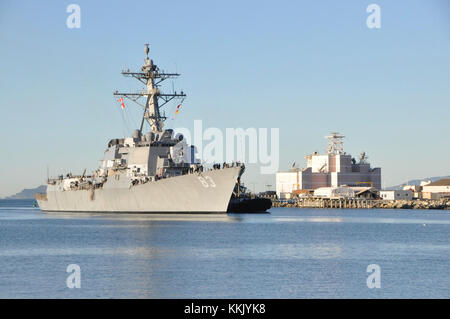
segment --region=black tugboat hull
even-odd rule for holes
[[[270,209],[272,205],[272,201],[267,198],[231,198],[227,210],[228,213],[266,213],[268,209]]]

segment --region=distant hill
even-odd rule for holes
[[[34,199],[34,194],[37,193],[45,193],[46,191],[46,185],[42,185],[35,188],[29,189],[24,189],[20,192],[14,195],[9,196],[2,199]]]
[[[431,177],[427,178],[410,180],[404,183],[386,188],[386,190],[400,190],[402,189],[404,185],[408,184],[409,185],[421,185],[419,184],[423,181],[429,181],[431,180],[432,182],[445,178],[450,178],[450,174],[449,176],[443,176]]]

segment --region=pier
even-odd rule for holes
[[[437,209],[450,210],[450,199],[438,200],[383,200],[373,199],[351,198],[331,198],[309,197],[302,198],[301,197],[288,200],[272,199],[272,207],[286,207],[307,208],[338,209]]]

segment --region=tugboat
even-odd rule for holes
[[[240,177],[239,177],[227,208],[227,213],[269,213],[266,211],[272,207],[272,201],[268,198],[260,197],[247,191],[246,187],[240,184]]]

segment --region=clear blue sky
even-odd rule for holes
[[[287,169],[294,160],[303,166],[305,154],[326,149],[324,135],[336,130],[346,135],[344,149],[356,157],[363,149],[369,155],[372,165],[382,167],[384,185],[396,184],[414,178],[450,174],[450,1],[137,1],[0,1],[0,76],[1,102],[0,131],[2,138],[0,162],[0,197],[44,183],[48,164],[52,175],[96,168],[109,139],[122,136],[131,128],[125,126],[117,104],[112,96],[113,90],[137,87],[137,82],[120,76],[121,68],[137,69],[143,62],[143,43],[150,42],[152,57],[162,69],[177,70],[183,75],[175,84],[189,94],[179,118],[168,125],[178,127],[192,127],[193,119],[201,119],[207,127],[280,127],[280,169]],[[81,29],[66,28],[66,8],[71,2],[81,6]],[[373,2],[381,6],[381,29],[368,29],[366,7]],[[273,176],[260,177],[250,168],[246,181],[257,183],[257,190],[262,190],[264,183],[273,183]]]

